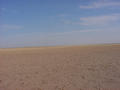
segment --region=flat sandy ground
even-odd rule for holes
[[[5,49],[0,49],[0,90],[120,90],[120,44],[111,44],[107,45],[96,45],[84,46],[54,47],[49,47],[29,48],[25,48]]]

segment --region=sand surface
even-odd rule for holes
[[[120,44],[111,44],[107,45],[98,45],[84,46],[54,47],[50,47],[30,48],[24,48],[4,49],[0,49],[0,90],[120,90]]]

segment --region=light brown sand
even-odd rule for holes
[[[81,46],[61,47],[51,47],[31,48],[26,48],[6,49],[0,49],[0,90],[120,90],[120,44],[113,44],[109,45],[101,45]]]

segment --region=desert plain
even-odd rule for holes
[[[22,48],[16,48],[0,49],[0,90],[120,90],[120,44],[105,44],[101,45],[95,45],[75,46],[64,46],[46,47],[42,47]]]

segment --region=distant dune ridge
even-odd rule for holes
[[[105,44],[103,45],[92,45],[80,46],[76,46],[46,47],[20,48],[4,49],[0,49],[0,90],[120,90],[120,44]]]

